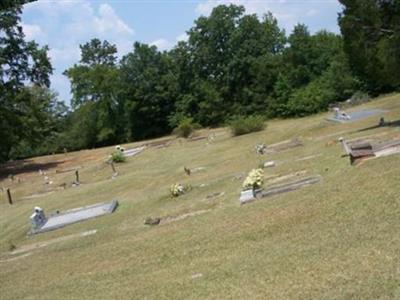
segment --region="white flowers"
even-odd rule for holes
[[[118,145],[116,146],[115,147],[115,151],[111,154],[109,156],[107,160],[108,163],[114,162],[117,163],[123,162],[126,160],[125,153],[124,155],[125,148],[119,145]]]
[[[245,190],[250,189],[254,189],[261,188],[264,182],[264,170],[260,169],[253,169],[249,174],[245,180],[243,184],[243,189]]]
[[[115,148],[117,151],[124,152],[125,150],[125,148],[119,145],[115,146]]]
[[[267,146],[265,145],[266,144],[260,143],[256,145],[255,148],[257,154],[261,155],[265,154],[265,152],[267,148]]]

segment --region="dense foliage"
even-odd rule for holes
[[[43,140],[45,136],[51,139],[57,130],[59,118],[63,111],[63,105],[57,102],[55,95],[47,89],[50,85],[49,76],[53,71],[47,54],[48,46],[41,47],[33,41],[26,41],[20,24],[21,4],[28,1],[4,1],[0,7],[0,162],[12,157],[16,157],[38,154],[37,150],[43,147]]]
[[[160,52],[156,47],[136,42],[131,51],[118,60],[116,45],[95,38],[81,46],[81,60],[64,72],[71,82],[71,111],[59,103],[55,94],[48,90],[51,67],[47,54],[48,48],[25,40],[19,21],[21,1],[4,1],[0,14],[0,141],[0,161],[15,158],[56,151],[90,148],[169,134],[174,128],[187,127],[186,120],[205,126],[225,125],[240,115],[238,126],[246,125],[244,120],[256,120],[247,116],[257,115],[260,120],[273,117],[303,116],[325,110],[333,103],[345,100],[360,92],[378,93],[396,90],[400,88],[400,2],[396,0],[340,0],[344,7],[339,22],[343,36],[325,31],[311,34],[306,25],[298,24],[288,36],[270,12],[262,17],[246,14],[243,6],[223,5],[216,7],[208,17],[199,17],[187,32],[189,40],[180,42],[170,51]]]
[[[376,93],[397,90],[400,88],[400,0],[339,0],[345,7],[339,18],[339,23],[344,39],[344,47],[349,58],[352,67],[356,73],[367,84],[370,89]]]
[[[262,116],[256,115],[252,115],[247,117],[241,116],[233,117],[229,122],[229,124],[231,131],[234,136],[242,135],[263,130],[265,128],[264,119]]]

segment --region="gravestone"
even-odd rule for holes
[[[242,190],[239,200],[241,204],[249,202],[253,200],[255,200],[254,191],[251,189],[243,191]]]
[[[339,110],[338,111],[334,109],[334,115],[331,117],[327,118],[328,121],[333,121],[341,123],[352,122],[370,117],[375,115],[380,114],[387,112],[387,111],[379,109],[362,110],[349,113],[343,112]]]
[[[32,230],[37,230],[44,225],[47,221],[47,219],[42,208],[38,207],[34,207],[34,212],[30,217],[31,224]]]
[[[256,153],[260,155],[264,155],[267,149],[267,146],[265,144],[261,143],[257,144],[255,147]]]
[[[346,154],[346,155],[350,155],[351,150],[342,136],[341,138],[340,136],[339,141],[341,143],[344,150]]]
[[[138,154],[144,150],[145,150],[146,147],[144,145],[143,147],[139,147],[131,149],[125,150],[123,153],[125,157],[130,157],[134,156]]]
[[[268,161],[264,163],[264,168],[273,167],[275,166],[275,162],[273,161]]]
[[[57,213],[46,218],[43,210],[39,207],[35,207],[35,213],[31,217],[31,222],[32,226],[29,234],[34,234],[54,230],[74,223],[79,222],[100,216],[107,214],[113,213],[118,205],[118,201],[114,200],[109,202],[100,203],[88,206],[72,209],[61,213],[57,211]]]

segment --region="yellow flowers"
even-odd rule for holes
[[[245,190],[250,189],[254,189],[261,188],[264,182],[264,170],[259,168],[260,169],[253,169],[249,174],[245,180],[243,184],[243,189]]]
[[[187,191],[188,188],[181,184],[172,184],[170,188],[170,192],[173,197],[177,197],[183,194]]]

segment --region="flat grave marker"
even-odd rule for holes
[[[113,213],[118,205],[118,200],[113,200],[110,202],[106,202],[77,208],[53,215],[47,218],[45,215],[43,210],[37,207],[31,217],[32,227],[29,234],[35,234],[53,230],[58,229],[71,224],[83,221],[100,216]]]
[[[385,113],[387,112],[387,110],[375,109],[371,109],[369,110],[362,110],[349,113],[345,114],[349,117],[347,118],[342,118],[336,114],[332,116],[327,118],[328,121],[331,121],[341,123],[348,123],[353,122],[367,118],[373,116]]]

